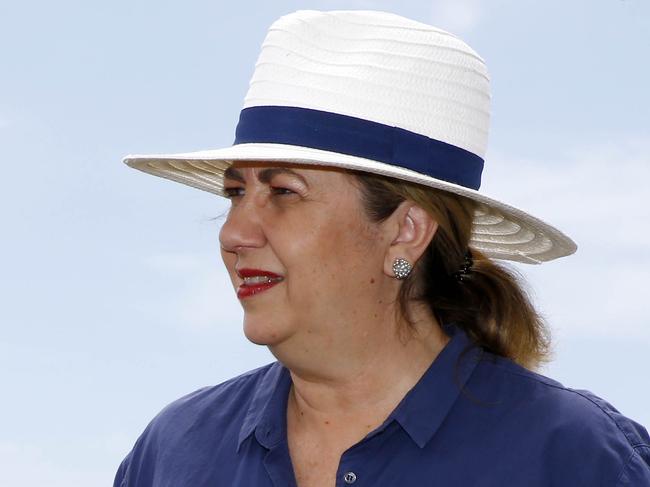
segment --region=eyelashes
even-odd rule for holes
[[[224,188],[223,191],[224,195],[229,199],[231,199],[237,196],[241,196],[238,192],[239,190],[243,190],[243,188]]]
[[[293,191],[287,188],[281,187],[272,187],[271,190],[273,194],[280,195],[285,195],[298,194]]]
[[[244,188],[240,187],[233,187],[231,188],[224,188],[223,192],[225,196],[229,199],[240,197],[244,195]],[[277,196],[288,196],[293,195],[297,193],[287,188],[283,187],[270,187],[272,195]]]

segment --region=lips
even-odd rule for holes
[[[237,269],[236,271],[239,277],[245,281],[237,288],[237,295],[239,299],[241,299],[255,295],[265,291],[282,281],[284,277],[273,272],[257,269],[244,268],[242,269]]]
[[[282,276],[269,271],[262,270],[258,269],[243,268],[241,269],[235,269],[239,277],[243,278],[247,277],[264,276],[272,278],[282,278]]]

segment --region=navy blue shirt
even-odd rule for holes
[[[461,487],[547,486],[596,487],[650,486],[650,437],[643,427],[620,414],[614,407],[588,391],[571,389],[476,347],[462,330],[448,325],[452,338],[384,423],[342,454],[336,475],[336,487],[456,486]],[[200,389],[171,403],[152,420],[118,469],[113,487],[296,487],[296,483],[287,445],[286,410],[291,378],[288,370],[277,361],[214,386]]]

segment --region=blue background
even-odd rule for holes
[[[650,263],[650,215],[647,182],[650,178],[650,69],[650,3],[639,0],[534,0],[344,1],[205,2],[137,1],[88,2],[0,1],[0,163],[2,168],[0,266],[0,469],[3,485],[69,487],[110,484],[116,467],[150,419],[168,402],[201,386],[216,383],[274,359],[266,349],[246,341],[241,328],[241,309],[220,261],[217,235],[226,200],[129,169],[120,160],[127,153],[180,152],[229,146],[261,42],[269,25],[281,15],[300,8],[389,10],[458,33],[486,59],[492,77],[493,119],[482,192],[527,210],[572,235],[580,247],[576,255],[536,267],[514,264],[530,282],[535,301],[553,326],[556,360],[542,371],[569,386],[589,389],[644,425],[650,425],[650,397],[647,376],[650,341],[648,286]]]

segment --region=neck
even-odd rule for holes
[[[329,361],[347,364],[343,367],[334,368],[315,363],[304,363],[290,368],[293,384],[289,393],[288,414],[289,421],[293,430],[310,431],[325,438],[329,434],[339,436],[342,431],[351,431],[358,436],[360,429],[367,433],[381,424],[419,380],[450,339],[442,330],[435,318],[423,309],[413,310],[416,327],[410,339],[399,339],[395,333],[391,333],[392,339],[366,340],[354,357],[331,357]]]

